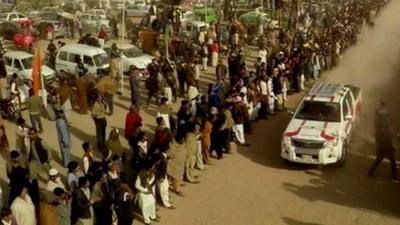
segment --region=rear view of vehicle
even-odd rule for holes
[[[346,158],[347,146],[350,140],[353,129],[359,116],[360,94],[359,88],[346,86],[341,84],[333,84],[317,83],[303,99],[294,114],[282,136],[281,151],[281,156],[288,161],[297,163],[325,165],[336,163],[344,165]],[[357,95],[353,94],[353,90],[357,91]]]

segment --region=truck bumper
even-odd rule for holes
[[[291,146],[287,146],[284,148],[282,148],[281,155],[281,157],[291,162],[303,164],[318,165],[325,165],[332,164],[337,162],[339,158],[339,156],[337,153],[336,149],[299,149]]]

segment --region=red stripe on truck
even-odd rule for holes
[[[299,134],[301,130],[304,126],[306,122],[306,120],[303,120],[303,121],[300,126],[299,128],[294,131],[287,132],[285,135],[288,137],[292,137],[297,135]]]
[[[326,129],[328,125],[328,122],[325,122],[322,130],[320,134],[321,137],[327,141],[330,141],[335,139],[335,137],[331,135],[326,132]]]

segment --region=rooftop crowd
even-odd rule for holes
[[[149,76],[142,85],[139,69],[133,66],[128,71],[131,100],[131,106],[126,116],[124,134],[107,126],[107,117],[113,116],[113,99],[118,88],[117,53],[111,53],[111,73],[97,81],[92,74],[86,72],[84,66],[78,63],[79,73],[76,80],[71,81],[66,73],[61,73],[60,83],[55,90],[55,125],[57,129],[59,145],[57,151],[61,156],[63,166],[69,171],[65,176],[50,165],[53,150],[40,135],[44,132],[41,121],[42,99],[31,92],[26,104],[29,113],[30,125],[21,115],[16,121],[16,140],[8,140],[4,123],[0,121],[0,149],[10,152],[6,167],[8,179],[8,199],[1,199],[1,224],[6,225],[68,225],[72,224],[85,225],[130,225],[137,216],[133,212],[138,210],[145,224],[161,221],[157,211],[159,206],[175,210],[170,200],[170,194],[186,197],[181,190],[185,183],[196,184],[200,182],[199,175],[215,159],[220,160],[232,152],[232,141],[242,146],[250,146],[246,139],[256,121],[266,119],[285,108],[285,104],[291,94],[302,91],[307,80],[320,78],[322,73],[336,67],[340,62],[341,56],[348,48],[357,43],[362,25],[371,23],[371,11],[379,12],[387,1],[381,0],[353,0],[322,7],[319,11],[308,9],[302,10],[297,17],[288,23],[287,29],[279,28],[272,29],[258,22],[258,48],[255,64],[250,66],[246,54],[245,38],[249,36],[245,27],[233,18],[223,18],[198,34],[190,40],[176,41],[183,29],[172,15],[158,13],[150,16],[149,20],[153,28],[163,30],[172,25],[169,58],[165,57],[165,48],[160,46],[161,57],[156,57],[148,67]],[[72,109],[76,108],[82,118],[92,118],[96,127],[96,144],[88,140],[81,144],[83,156],[80,161],[72,161],[71,156],[71,141],[69,128]],[[154,101],[158,106],[153,135],[144,130],[141,113]],[[201,80],[203,70],[209,70],[213,71],[214,80],[203,93]],[[221,35],[223,27],[228,27],[229,32],[228,43],[223,43]],[[18,95],[16,88],[17,77],[10,82],[11,93]],[[142,104],[140,94],[147,90],[147,101]],[[171,105],[179,100],[180,108],[176,113]],[[122,137],[129,143],[129,149],[124,149]],[[161,24],[163,14],[170,22]],[[43,187],[39,188],[41,179],[45,181]],[[52,43],[50,51],[56,51]],[[107,127],[110,131],[107,139],[106,134]],[[99,152],[102,157],[94,157]]]

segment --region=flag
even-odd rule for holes
[[[34,93],[35,95],[39,95],[39,91],[41,84],[41,61],[40,52],[39,48],[36,48],[35,51],[32,64],[32,73],[33,87]]]

